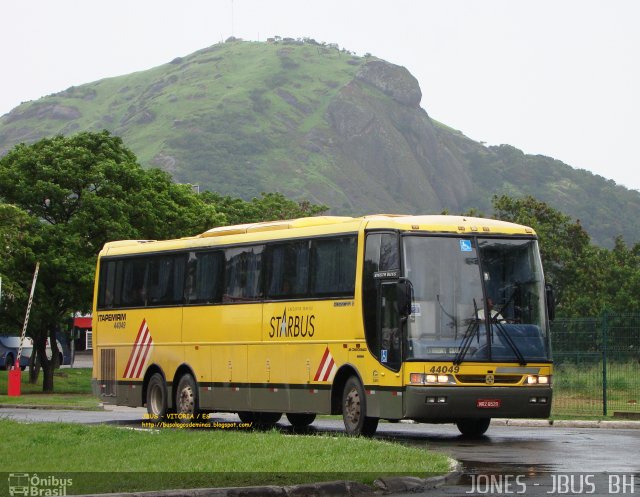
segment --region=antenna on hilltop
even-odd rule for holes
[[[231,36],[234,37],[234,0],[231,0]]]

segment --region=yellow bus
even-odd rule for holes
[[[359,218],[327,216],[214,228],[197,236],[167,241],[120,241],[107,243],[98,258],[93,315],[94,362],[93,377],[94,390],[104,403],[147,407],[149,418],[193,419],[206,412],[235,412],[241,420],[272,427],[284,414],[296,429],[312,424],[317,414],[342,414],[347,434],[372,435],[381,419],[456,424],[464,435],[484,434],[492,417],[545,418],[550,414],[552,365],[549,346],[550,290],[545,284],[536,235],[531,228],[495,220],[456,216],[373,215]]]

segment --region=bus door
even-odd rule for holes
[[[379,359],[382,364],[393,371],[399,371],[402,363],[402,345],[403,341],[402,336],[403,329],[400,308],[401,304],[401,300],[398,281],[384,281],[380,281],[378,292],[378,324],[377,328],[378,334],[378,343],[380,344]]]

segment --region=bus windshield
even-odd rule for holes
[[[521,363],[549,360],[548,327],[544,298],[544,279],[536,240],[470,237],[404,236],[403,250],[405,275],[413,284],[414,298],[412,313],[408,318],[406,360],[467,362],[488,361],[505,361]]]

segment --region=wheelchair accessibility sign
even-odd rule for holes
[[[459,241],[460,245],[460,250],[463,252],[472,252],[472,245],[471,240],[461,240]]]

